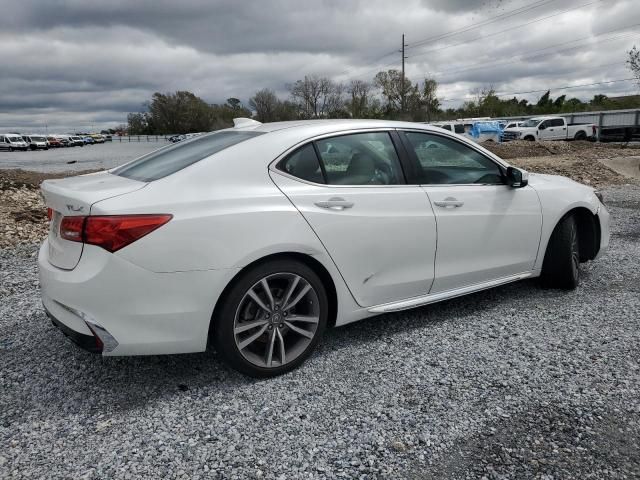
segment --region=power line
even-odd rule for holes
[[[545,20],[588,6],[601,2],[606,0],[596,0],[589,2],[570,9],[565,10],[554,14],[543,17],[521,24],[489,34],[479,36],[469,40],[455,44],[429,49],[410,57],[412,58],[425,55],[432,52],[439,51],[467,44],[479,40],[499,35],[508,31],[510,31]]]
[[[583,45],[574,46],[563,49],[557,49],[557,47],[570,44],[615,32],[627,29],[640,27],[640,23],[608,31],[592,36],[579,38],[575,40],[564,42],[529,52],[535,55],[528,54],[515,59],[501,62],[485,63],[487,62],[479,62],[470,66],[462,68],[446,70],[433,73],[432,76],[438,76],[485,68],[507,65],[520,62],[524,60],[529,60],[544,56],[548,54],[555,54],[574,50],[579,48],[583,48]],[[590,46],[635,36],[636,32],[630,32],[593,42]],[[552,49],[556,50],[542,54],[540,53]]]
[[[572,85],[560,87],[551,87],[539,90],[535,90],[516,92],[503,93],[499,94],[495,94],[496,97],[502,97],[514,95],[522,95],[536,93],[540,93],[550,91],[554,91],[571,89],[592,86],[617,83],[631,81],[637,81],[637,78],[633,78],[619,79],[614,80],[597,82],[584,84]],[[460,97],[462,98],[444,99],[441,101],[461,101],[468,100],[468,97]]]
[[[408,49],[413,48],[445,38],[470,31],[500,20],[504,18],[508,18],[513,16],[518,15],[553,2],[557,0],[540,0],[529,5],[518,8],[490,18],[483,21],[468,25],[459,29],[450,31],[445,33],[421,39],[408,45]]]

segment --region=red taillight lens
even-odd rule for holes
[[[133,215],[111,216],[92,216],[86,217],[83,239],[85,243],[99,246],[111,252],[114,252],[132,243],[168,222],[173,215],[163,214],[158,215]]]
[[[132,215],[110,216],[89,216],[63,217],[60,226],[60,236],[67,240],[86,243],[102,247],[110,252],[114,252],[132,243],[168,222],[173,216],[168,214],[160,214],[156,215]]]
[[[52,208],[47,208],[47,217],[50,222],[53,216],[53,212]]]
[[[60,237],[69,241],[82,242],[83,238],[82,231],[83,233],[83,227],[86,217],[82,216],[75,216],[71,217],[64,217],[60,224]]]

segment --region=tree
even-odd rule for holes
[[[400,71],[393,69],[383,72],[378,72],[374,79],[374,85],[381,90],[382,95],[386,102],[384,107],[385,113],[389,118],[397,118],[401,112],[402,102],[402,95],[404,91],[405,96],[411,91],[412,87],[411,81],[405,77],[403,85],[402,79],[403,77]]]
[[[371,100],[370,96],[371,90],[371,84],[362,80],[352,80],[347,87],[347,94],[349,97],[347,104],[347,108],[352,118],[365,118],[368,112],[368,108]]]
[[[278,110],[280,102],[274,91],[267,88],[257,91],[254,96],[249,101],[250,106],[256,113],[255,118],[261,122],[272,122],[278,120]]]
[[[336,94],[336,86],[328,77],[310,76],[305,76],[303,80],[298,80],[293,84],[288,86],[292,99],[299,105],[300,115],[303,118],[321,118],[327,116],[327,107],[331,105],[331,96]]]
[[[636,78],[639,86],[640,84],[640,50],[634,45],[632,49],[628,53],[628,58],[626,62],[628,67]]]
[[[440,108],[440,102],[437,96],[438,82],[434,79],[425,77],[422,90],[422,105],[425,113],[426,121],[431,121],[435,114],[436,115]]]

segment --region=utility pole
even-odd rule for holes
[[[405,43],[405,35],[403,32],[402,37],[402,48],[401,46],[402,63],[401,88],[400,95],[401,93],[401,113],[404,113],[405,107],[405,59],[407,58],[405,55],[405,46],[407,46]]]

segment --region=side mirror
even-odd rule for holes
[[[528,185],[528,172],[510,166],[507,169],[506,175],[507,179],[507,183],[510,187],[515,188],[520,188],[524,187]]]

